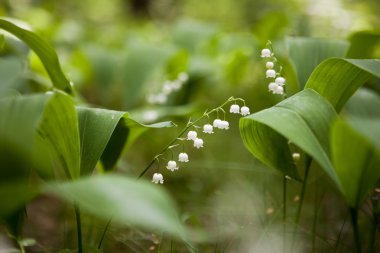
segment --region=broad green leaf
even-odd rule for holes
[[[329,158],[329,135],[330,125],[337,115],[334,109],[326,100],[313,90],[307,89],[289,98],[270,108],[250,115],[240,120],[240,133],[245,144],[252,154],[264,163],[271,167],[279,170],[285,174],[298,179],[300,178],[297,172],[288,143],[290,141],[307,153],[318,162],[330,177],[336,181],[336,175]]]
[[[298,77],[300,88],[302,89],[305,85],[308,79],[315,68],[319,64],[323,61],[328,58],[335,57],[344,57],[349,47],[349,43],[345,41],[335,40],[331,40],[311,38],[288,38],[286,41],[289,53],[290,60],[294,64]]]
[[[378,31],[372,32],[374,31],[361,31],[351,35],[349,39],[351,45],[346,56],[347,58],[362,59],[378,58],[380,55],[379,56],[378,52],[376,56],[376,51],[380,46],[380,32]]]
[[[364,60],[348,59],[332,58],[323,62],[314,70],[305,87],[316,91],[326,99],[339,111],[360,86],[361,86],[372,76],[380,78],[380,60]]]
[[[33,95],[29,96],[20,96],[2,99],[0,101],[0,181],[9,181],[24,178],[28,175],[35,145],[35,136],[42,115],[49,100],[49,97],[44,95]]]
[[[30,31],[23,29],[4,19],[0,19],[0,28],[3,29],[17,37],[25,43],[37,54],[47,71],[52,81],[53,85],[57,88],[62,90],[70,94],[72,94],[73,91],[69,81],[68,81],[63,73],[59,62],[58,57],[54,49],[43,39],[36,34]]]
[[[38,131],[39,136],[50,156],[54,170],[53,173],[60,178],[64,173],[67,178],[72,179],[78,178],[80,175],[80,143],[78,127],[78,118],[74,103],[71,97],[59,92],[47,94],[52,97],[46,107],[42,118],[40,124]]]
[[[156,45],[145,45],[140,43],[135,45],[131,45],[129,49],[129,53],[122,65],[120,80],[124,93],[124,108],[130,108],[136,106],[145,94],[143,93],[145,84],[151,74],[160,67],[164,67],[164,64],[175,51],[171,48],[167,47],[160,47]]]
[[[129,146],[141,134],[145,131],[150,128],[169,127],[174,126],[169,122],[165,122],[161,124],[147,125],[143,125],[130,118],[128,113],[122,111],[118,111],[93,108],[79,107],[77,108],[78,114],[81,145],[81,175],[91,174],[97,163],[100,158],[106,171],[114,167],[124,148]]]
[[[376,93],[369,89],[361,88],[349,99],[344,108],[344,113],[350,116],[352,115],[357,117],[374,118],[380,118],[380,96]]]
[[[174,203],[164,191],[156,185],[150,183],[115,175],[101,175],[64,183],[58,183],[46,185],[45,192],[52,193],[68,201],[75,203],[82,210],[102,219],[107,220],[111,219],[121,224],[141,227],[150,230],[167,232],[173,236],[180,238],[185,237],[185,231],[179,220]]]
[[[77,114],[71,97],[59,92],[36,95],[21,96],[0,100],[0,119],[1,139],[10,147],[14,147],[17,152],[24,152],[25,160],[32,159],[39,163],[39,166],[35,166],[38,170],[46,176],[61,175],[71,178],[75,178],[79,176],[79,138],[77,122]],[[9,157],[7,152],[7,148],[3,146],[1,154],[2,160],[9,161]],[[11,171],[12,164],[18,164],[23,159],[10,162],[3,168],[9,168],[5,171]]]
[[[24,205],[30,201],[39,194],[39,189],[37,184],[29,182],[25,179],[23,180],[14,180],[6,182],[0,182],[0,197],[1,201],[0,206],[0,220],[10,215],[16,211],[22,209]]]
[[[380,146],[376,147],[365,137],[358,132],[348,124],[341,120],[337,120],[333,125],[331,135],[332,160],[333,160],[337,176],[338,176],[340,189],[345,198],[346,202],[352,207],[358,208],[368,194],[369,190],[373,188],[380,176],[380,171],[378,168],[380,161]],[[377,121],[377,129],[372,129],[378,132],[380,125],[380,120]],[[361,126],[368,126],[368,124],[362,122]]]

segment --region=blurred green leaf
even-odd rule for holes
[[[262,16],[253,28],[252,31],[257,38],[263,43],[263,47],[268,40],[274,40],[283,36],[284,32],[289,24],[289,19],[288,15],[284,12],[278,11],[271,11]]]
[[[22,209],[24,205],[30,201],[39,194],[39,188],[37,184],[29,182],[25,179],[23,180],[14,180],[6,182],[0,182],[0,196],[1,200],[0,205],[0,219],[7,217],[12,214],[16,211]]]
[[[328,58],[335,57],[344,57],[349,47],[349,43],[345,41],[335,40],[331,40],[311,38],[306,38],[298,37],[296,38],[287,38],[286,42],[287,44],[290,59],[294,66],[297,73],[300,87],[302,89],[305,85],[308,79],[315,68],[323,61]]]
[[[314,90],[307,89],[291,97],[268,109],[255,113],[240,120],[240,132],[245,145],[251,153],[261,161],[271,167],[279,170],[285,174],[290,176],[296,179],[300,179],[295,165],[292,158],[292,154],[287,141],[290,141],[306,152],[319,163],[333,180],[336,180],[336,175],[329,158],[329,133],[331,122],[337,115],[332,106],[318,94]]]
[[[365,31],[361,31],[351,35],[349,39],[350,43],[351,44],[346,57],[348,58],[361,59],[365,59],[376,58],[380,57],[380,55],[376,55],[375,51],[380,47],[380,32]]]
[[[130,46],[128,55],[121,66],[122,75],[119,79],[121,83],[123,91],[123,100],[124,108],[130,108],[136,106],[143,97],[144,85],[153,71],[160,67],[164,67],[165,63],[174,52],[173,48],[167,47],[160,47],[156,45],[142,44],[135,44]]]
[[[191,52],[193,52],[202,47],[212,36],[216,34],[217,30],[216,26],[210,24],[197,22],[192,20],[183,20],[175,25],[172,32],[173,39],[174,43],[179,45],[179,46],[184,48]]]
[[[0,19],[0,28],[5,30],[17,37],[25,43],[38,55],[46,69],[52,81],[53,85],[57,88],[62,90],[70,94],[74,93],[73,92],[72,88],[69,81],[68,81],[63,73],[56,53],[54,49],[43,39],[36,34],[30,31],[21,28],[4,19]]]
[[[0,58],[0,74],[1,80],[0,91],[0,95],[4,89],[14,89],[17,84],[18,84],[24,73],[24,67],[20,59],[16,57],[9,57],[5,58]]]
[[[329,59],[323,62],[314,70],[305,87],[316,91],[326,99],[339,111],[360,86],[361,86],[372,76],[380,78],[380,60],[364,60],[348,59],[332,58],[334,59]]]
[[[175,205],[167,194],[160,187],[150,183],[124,177],[113,175],[101,176],[96,176],[75,181],[63,183],[57,183],[46,185],[44,189],[46,193],[52,193],[79,206],[82,210],[102,219],[107,220],[111,218],[115,222],[129,226],[136,226],[151,230],[169,233],[174,237],[181,238],[185,237],[185,229],[181,224],[177,214]]]
[[[380,118],[380,96],[376,93],[369,89],[365,88],[361,88],[349,99],[344,108],[344,112],[350,116],[351,115],[359,117]]]
[[[170,127],[174,125],[170,122],[164,122],[159,124],[149,125],[143,125],[130,118],[128,113],[122,111],[118,111],[94,108],[78,107],[79,127],[81,143],[81,175],[86,175],[91,174],[97,163],[100,158],[105,169],[109,170],[114,167],[124,148],[131,145],[139,135],[150,128]]]
[[[380,171],[378,168],[380,161],[380,144],[376,149],[370,141],[342,120],[338,120],[333,124],[331,138],[332,158],[339,181],[340,190],[343,194],[347,203],[352,207],[358,208],[368,194],[369,190],[375,185],[380,176]],[[371,130],[378,131],[380,128],[380,120],[376,121],[377,128]],[[368,123],[361,122],[362,127],[368,127]]]

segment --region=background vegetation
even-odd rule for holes
[[[17,252],[17,243],[25,246],[28,252],[74,252],[77,247],[76,217],[70,202],[84,202],[89,198],[105,212],[91,210],[82,214],[82,233],[85,252],[101,252],[96,248],[113,212],[133,214],[124,218],[111,220],[101,248],[105,252],[188,252],[195,249],[202,252],[352,252],[354,248],[354,234],[350,225],[350,210],[345,204],[355,205],[316,162],[311,165],[304,198],[300,195],[303,184],[293,179],[286,181],[286,219],[283,218],[284,175],[257,160],[244,145],[239,129],[239,117],[229,114],[230,130],[204,137],[205,147],[199,151],[185,145],[191,161],[174,173],[165,173],[165,183],[157,187],[166,189],[153,196],[168,204],[167,213],[178,211],[179,219],[192,229],[186,241],[167,215],[168,233],[159,232],[162,227],[156,207],[138,208],[140,202],[128,202],[124,205],[107,207],[107,202],[101,199],[103,189],[111,189],[111,181],[124,186],[125,198],[132,199],[142,197],[127,195],[140,187],[133,182],[149,163],[180,131],[190,118],[200,117],[206,109],[215,108],[231,96],[243,98],[253,114],[282,102],[283,97],[269,93],[265,73],[265,63],[259,54],[271,39],[276,56],[283,67],[282,72],[287,80],[287,95],[291,96],[303,89],[311,73],[320,62],[331,57],[374,59],[380,57],[379,2],[375,0],[328,1],[274,0],[270,1],[234,0],[205,1],[185,0],[87,0],[83,1],[3,0],[0,4],[0,14],[20,26],[31,29],[50,44],[56,50],[64,75],[73,83],[74,101],[54,92],[54,100],[35,100],[36,111],[50,110],[45,115],[61,114],[69,118],[77,113],[68,112],[67,103],[78,106],[79,130],[59,119],[45,120],[62,127],[55,132],[57,139],[64,131],[69,136],[83,134],[87,126],[103,126],[112,117],[108,138],[112,143],[112,149],[107,149],[97,165],[102,152],[91,147],[105,147],[107,143],[89,143],[88,163],[80,164],[80,159],[71,159],[72,167],[80,167],[81,176],[112,173],[108,182],[92,181],[77,187],[89,192],[83,196],[64,184],[50,186],[36,197],[33,191],[42,184],[15,185],[5,167],[11,166],[21,178],[18,168],[38,164],[39,172],[30,176],[32,182],[52,178],[46,164],[46,150],[37,148],[37,161],[29,161],[29,146],[23,146],[31,140],[28,126],[37,125],[31,113],[23,110],[22,120],[4,127],[12,115],[4,105],[0,108],[2,121],[1,159],[0,216],[3,220],[0,235],[0,251]],[[0,95],[2,99],[53,91],[51,76],[35,51],[13,36],[7,34],[1,38],[0,65]],[[379,80],[371,77],[343,108],[340,114],[379,117]],[[376,252],[380,247],[375,218],[372,213],[379,194],[376,187],[375,194],[361,205],[359,228],[364,250]],[[180,90],[170,95],[166,104],[148,104],[149,95],[158,93],[166,80],[173,80],[182,72],[188,73],[189,78]],[[27,199],[26,216],[21,226],[16,214],[8,215],[13,198]],[[91,124],[81,120],[99,114],[103,117]],[[8,151],[8,136],[17,145],[14,153]],[[100,108],[124,112],[129,114],[90,110],[86,108]],[[368,72],[379,78],[380,68],[375,65]],[[150,182],[155,166],[141,179]],[[156,193],[156,188],[147,188],[145,196]],[[141,222],[139,214],[154,218]],[[68,157],[77,151],[61,148],[66,152]],[[348,67],[340,70],[342,75],[353,70]],[[145,127],[135,122],[147,125],[158,122],[167,123]],[[113,193],[123,203],[123,193]],[[65,181],[65,176],[55,176],[58,182]],[[302,201],[302,216],[297,216]],[[87,139],[96,139],[97,131]],[[374,226],[375,238],[370,236]],[[178,128],[165,121],[173,121]],[[115,162],[122,149],[122,157]],[[72,171],[72,178],[80,177]],[[121,176],[129,181],[118,181]],[[170,153],[165,153],[166,159],[170,159]],[[118,144],[127,135],[126,141]]]

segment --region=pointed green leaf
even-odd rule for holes
[[[143,125],[130,118],[128,113],[120,111],[92,108],[78,107],[79,127],[81,143],[81,175],[91,174],[97,163],[100,158],[106,171],[114,167],[124,148],[130,146],[138,136],[148,129],[152,128],[169,127],[173,126],[171,122],[164,122],[159,124],[149,125]]]
[[[61,92],[55,92],[48,95],[52,97],[46,107],[38,129],[38,132],[42,147],[46,148],[52,162],[52,167],[55,171],[50,171],[57,177],[65,176],[70,179],[74,179],[80,177],[80,144],[77,112],[73,101],[71,97]]]
[[[331,40],[312,38],[305,38],[299,37],[295,38],[288,38],[286,41],[288,48],[290,60],[294,64],[298,77],[301,90],[305,85],[308,79],[315,68],[320,63],[328,58],[335,57],[344,57],[349,47],[349,43],[345,41],[337,40]]]
[[[316,91],[326,99],[339,111],[360,86],[361,86],[372,76],[380,78],[380,60],[366,60],[346,59],[332,58],[323,62],[314,70],[305,87]]]
[[[338,120],[333,124],[331,138],[332,158],[339,181],[339,186],[341,191],[344,196],[347,203],[352,207],[358,208],[368,194],[369,190],[373,188],[380,176],[380,171],[378,168],[380,161],[380,145],[376,148],[366,137],[362,135],[342,120]],[[378,133],[380,128],[380,120],[376,121],[377,128],[371,129]],[[361,122],[362,127],[372,127],[365,123]]]
[[[150,230],[166,232],[178,238],[184,237],[184,229],[179,220],[174,203],[168,195],[158,186],[151,183],[114,175],[101,175],[64,183],[57,183],[46,186],[45,191],[50,192],[79,206],[80,209],[102,219],[107,220],[111,218],[115,222],[126,225],[138,226]]]
[[[70,94],[72,94],[73,91],[69,81],[68,81],[63,73],[56,53],[54,49],[43,39],[36,34],[30,31],[23,29],[4,19],[0,19],[0,28],[3,29],[17,37],[25,43],[37,54],[44,66],[47,71],[52,82],[55,87],[64,91]]]
[[[240,120],[240,133],[245,144],[252,154],[264,163],[271,167],[279,170],[285,174],[295,178],[299,178],[288,143],[289,140],[302,149],[318,162],[332,179],[336,181],[336,175],[329,158],[329,135],[330,125],[337,115],[333,107],[315,91],[307,89],[291,97],[268,109],[255,113]]]

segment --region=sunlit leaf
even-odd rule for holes
[[[129,226],[138,226],[150,230],[166,232],[178,238],[184,237],[184,229],[180,222],[177,214],[175,205],[166,193],[158,186],[150,183],[115,175],[96,176],[70,182],[50,184],[45,187],[45,192],[50,192],[79,206],[80,209],[102,219],[107,220],[111,218],[115,222]]]
[[[54,49],[43,39],[36,34],[30,31],[23,29],[4,19],[0,19],[0,28],[3,29],[17,37],[25,43],[38,55],[47,71],[52,81],[53,85],[57,88],[62,90],[70,94],[73,92],[70,83],[66,78],[62,71],[57,55]]]
[[[62,93],[57,92],[46,96],[52,96],[52,97],[46,107],[38,130],[39,137],[47,151],[50,156],[54,170],[52,173],[59,177],[63,175],[70,179],[78,178],[80,175],[80,148],[77,113],[72,98]]]
[[[350,47],[348,51],[346,56],[347,58],[362,59],[378,58],[380,55],[376,55],[376,51],[380,46],[380,32],[378,31],[361,31],[351,35],[349,38],[350,43]]]
[[[335,57],[344,57],[349,47],[349,43],[345,41],[335,40],[318,39],[314,38],[307,38],[298,37],[294,38],[288,38],[286,41],[289,53],[290,60],[294,64],[298,77],[301,90],[305,85],[308,79],[315,68],[320,63],[328,58]]]
[[[375,185],[380,176],[380,171],[378,168],[380,161],[380,145],[376,148],[372,143],[348,124],[341,120],[338,120],[333,124],[331,136],[332,158],[339,181],[340,190],[344,196],[347,203],[352,207],[358,208],[368,194],[369,190]],[[376,125],[378,127],[371,130],[377,132],[380,128],[380,120],[377,120]],[[366,131],[368,132],[368,127],[371,128],[366,122],[360,122],[361,127],[367,127]]]
[[[285,174],[298,179],[300,178],[297,172],[288,143],[290,141],[303,150],[316,160],[333,180],[336,180],[336,175],[329,158],[329,132],[331,123],[337,115],[332,106],[322,97],[314,91],[307,89],[283,101],[271,108],[255,113],[240,120],[240,132],[243,140],[246,146],[254,156],[264,163],[271,167],[279,170]]]
[[[332,58],[323,62],[314,70],[305,87],[316,91],[326,99],[339,111],[359,87],[361,86],[372,76],[380,78],[380,60],[367,60],[345,59]]]

